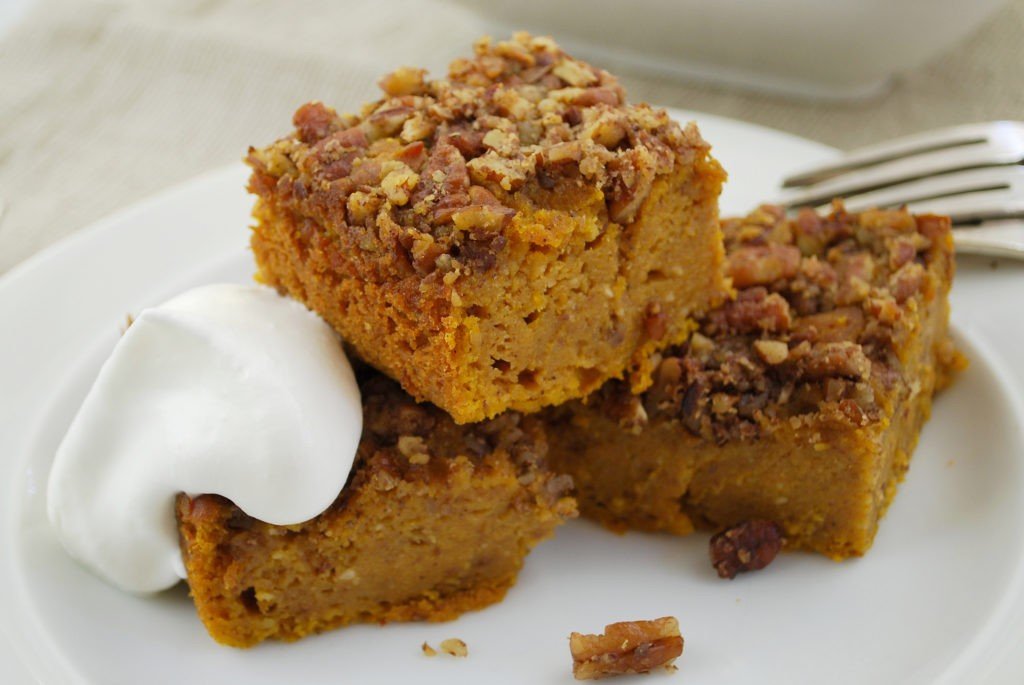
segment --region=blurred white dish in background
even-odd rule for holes
[[[676,77],[702,80],[798,96],[835,99],[868,97],[884,90],[894,74],[919,66],[967,36],[1004,4],[1007,0],[769,0],[614,0],[455,0],[495,23],[495,36],[521,29],[554,36],[567,48],[612,70],[625,67]]]
[[[0,38],[13,29],[37,2],[37,0],[0,0]]]

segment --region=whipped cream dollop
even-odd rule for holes
[[[169,588],[185,577],[174,512],[176,494],[218,494],[228,498],[252,517],[273,524],[298,524],[325,511],[343,488],[353,464],[361,433],[362,415],[360,395],[353,371],[334,332],[310,310],[267,287],[220,284],[192,289],[159,306],[142,311],[116,345],[58,449],[48,484],[48,515],[68,553],[126,592],[147,593]]]

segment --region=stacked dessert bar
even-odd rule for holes
[[[420,70],[401,69],[380,81],[385,97],[345,116],[315,101],[296,111],[294,133],[261,150],[250,150],[251,190],[257,197],[252,245],[262,281],[307,304],[333,326],[365,368],[361,369],[365,428],[352,478],[329,511],[303,525],[283,527],[257,522],[220,496],[179,497],[178,518],[189,583],[201,617],[216,640],[245,647],[270,637],[289,639],[350,622],[449,618],[500,599],[511,584],[528,550],[576,512],[570,478],[549,469],[544,418],[527,413],[587,395],[611,379],[647,379],[652,356],[668,344],[684,344],[700,315],[726,298],[717,199],[725,175],[693,125],[683,129],[662,110],[627,103],[614,77],[566,55],[550,40],[521,35],[509,42],[479,42],[472,59],[457,60],[445,80],[427,80]]]
[[[519,34],[508,42],[479,41],[472,58],[453,62],[446,80],[428,80],[420,69],[400,69],[380,81],[384,96],[355,114],[341,114],[315,101],[297,110],[292,134],[247,156],[256,203],[252,242],[260,280],[306,304],[334,327],[361,366],[365,426],[355,468],[334,506],[313,520],[296,526],[272,526],[249,518],[225,498],[179,496],[177,513],[189,583],[200,614],[215,639],[244,647],[268,638],[290,639],[351,622],[450,618],[501,599],[531,548],[580,511],[612,526],[688,532],[695,526],[725,526],[756,515],[780,524],[790,544],[838,556],[863,553],[903,471],[934,391],[956,359],[945,333],[952,253],[947,221],[900,212],[805,214],[791,221],[769,207],[721,229],[716,204],[725,175],[694,125],[681,127],[662,110],[628,102],[615,77],[564,54],[552,40]]]
[[[611,381],[585,400],[572,402],[550,411],[549,430],[555,467],[573,476],[582,513],[617,529],[632,528],[685,534],[697,528],[725,528],[750,519],[766,519],[782,526],[788,546],[813,550],[837,559],[865,553],[905,471],[935,394],[963,363],[948,335],[948,293],[954,267],[949,220],[933,216],[913,216],[904,211],[870,211],[850,215],[839,205],[826,217],[807,210],[788,220],[777,207],[764,206],[744,219],[723,221],[728,273],[736,289],[735,298],[702,318],[698,329],[684,345],[674,345],[659,353],[649,388],[637,394],[621,381]]]

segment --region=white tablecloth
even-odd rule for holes
[[[479,20],[465,9],[433,0],[287,0],[42,0],[0,40],[0,196],[8,206],[0,224],[0,273],[63,236],[120,207],[205,170],[241,158],[249,144],[264,144],[286,131],[296,105],[317,98],[345,110],[374,95],[374,82],[381,73],[401,64],[424,65],[441,74],[450,58],[467,52],[473,39],[485,32]],[[1024,118],[1024,89],[1019,85],[1024,59],[1024,0],[1016,0],[976,35],[936,61],[904,77],[883,97],[860,103],[811,103],[702,85],[686,85],[630,73],[621,74],[632,98],[744,119],[844,147],[948,124],[997,118]]]

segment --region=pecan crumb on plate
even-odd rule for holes
[[[468,648],[466,644],[463,640],[456,638],[449,638],[441,642],[439,646],[444,653],[457,657],[464,657],[468,656]]]
[[[772,562],[782,547],[782,529],[772,521],[754,519],[742,522],[716,534],[710,540],[710,553],[712,564],[721,578],[733,579],[738,573],[762,569]]]
[[[607,625],[603,635],[587,635],[574,632],[570,635],[570,649],[573,659],[573,673],[576,680],[596,679],[610,676],[637,673],[646,673],[659,666],[674,670],[673,662],[683,651],[683,639],[680,634],[678,622],[675,617],[664,617],[655,620],[619,622]]]

